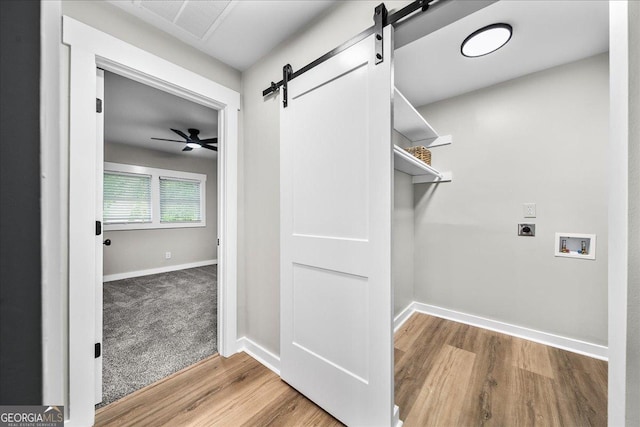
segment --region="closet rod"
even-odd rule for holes
[[[370,35],[375,33],[377,29],[375,24],[344,43],[318,58],[297,71],[293,72],[291,67],[288,63],[283,69],[288,73],[286,80],[288,82],[321,64],[327,60],[361,41]],[[423,13],[433,4],[446,1],[447,0],[416,0],[403,8],[387,16],[382,25],[384,27],[388,25],[398,25],[417,15],[411,15],[420,9]],[[270,86],[262,92],[263,97],[275,92],[284,85],[285,79],[276,82],[271,82]],[[385,5],[383,3],[375,9]]]

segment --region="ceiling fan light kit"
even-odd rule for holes
[[[161,138],[157,138],[153,137],[150,139],[157,140],[168,141],[184,143],[187,145],[181,151],[190,151],[194,149],[204,148],[215,151],[218,151],[217,145],[218,143],[218,137],[214,138],[200,139],[198,135],[199,135],[200,131],[194,128],[188,128],[189,136],[180,130],[171,128],[170,130],[182,137],[184,141],[180,140]]]
[[[469,58],[484,56],[496,51],[508,43],[512,36],[513,29],[511,25],[504,23],[495,23],[481,28],[475,31],[465,38],[461,45],[461,54],[466,57],[471,57]]]

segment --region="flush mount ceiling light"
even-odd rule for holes
[[[477,57],[486,55],[499,49],[509,41],[512,35],[512,26],[504,23],[497,23],[483,27],[466,37],[461,46],[461,54],[467,57]]]

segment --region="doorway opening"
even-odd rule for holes
[[[429,166],[441,172],[453,170],[451,183],[426,184],[430,178],[400,170],[396,174],[397,217],[394,230],[400,261],[395,289],[396,312],[401,322],[414,312],[450,320],[461,330],[447,337],[435,323],[417,342],[444,343],[465,352],[456,375],[495,380],[489,397],[482,385],[461,381],[469,392],[463,399],[456,395],[455,420],[429,420],[435,424],[473,424],[464,416],[508,419],[510,411],[523,413],[534,391],[556,380],[554,407],[528,406],[542,418],[580,419],[598,413],[597,425],[607,422],[607,332],[607,270],[611,263],[607,244],[611,221],[607,221],[610,188],[606,184],[611,171],[601,165],[608,152],[609,112],[608,4],[604,2],[561,3],[542,7],[534,2],[497,2],[394,51],[396,86],[416,108],[418,116],[443,133],[435,141],[400,131],[395,144],[412,151],[429,148]],[[514,27],[510,42],[492,53],[471,59],[461,51],[465,40],[479,30],[505,22]],[[571,231],[581,235],[598,235],[598,251],[587,246],[570,260],[555,255],[554,235]],[[484,347],[506,351],[491,368],[507,374],[502,381],[489,372],[474,349],[480,343],[470,337],[479,330],[496,341]],[[400,397],[401,419],[408,424],[424,424],[424,414],[433,414],[426,405],[416,412],[413,400]],[[582,376],[580,387],[562,392],[563,375]],[[395,349],[404,351],[395,372],[407,372],[408,348],[401,345]],[[429,387],[441,388],[431,382],[436,370],[420,371]],[[591,393],[588,405],[573,398],[571,393]],[[483,209],[464,208],[476,197]],[[519,224],[536,232],[517,235]],[[502,402],[511,399],[507,410],[491,403]],[[573,37],[575,33],[585,34],[586,28],[590,39]],[[564,359],[561,373],[553,364]],[[562,408],[565,400],[578,409]],[[424,366],[438,366],[435,358]],[[449,135],[446,145],[437,140]],[[484,407],[494,412],[473,412]],[[430,79],[421,79],[427,69]],[[436,406],[447,407],[441,400]]]
[[[101,200],[104,234],[102,257],[103,277],[102,289],[97,289],[96,325],[102,325],[102,353],[96,377],[102,376],[102,387],[97,385],[96,407],[102,407],[216,353],[217,349],[217,260],[218,218],[223,207],[218,200],[218,111],[108,71],[98,70],[98,82],[104,81],[102,105],[103,141],[103,174],[98,179],[98,196]]]
[[[218,222],[218,234],[220,241],[218,248],[218,319],[217,330],[218,352],[224,358],[236,353],[237,344],[237,205],[238,129],[239,93],[114,37],[65,16],[63,20],[63,43],[70,47],[69,68],[71,77],[69,88],[69,183],[68,320],[68,347],[66,365],[69,379],[66,390],[65,406],[70,425],[92,425],[95,418],[95,396],[98,380],[95,358],[99,343],[96,325],[96,287],[87,284],[102,283],[102,274],[97,274],[98,251],[102,251],[104,238],[95,225],[100,213],[97,208],[96,182],[97,170],[103,166],[97,144],[87,141],[97,141],[96,86],[96,68],[109,71],[214,109],[218,112],[218,132],[221,139],[217,174],[221,212]]]

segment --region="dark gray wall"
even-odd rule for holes
[[[42,399],[41,292],[40,220],[40,132],[39,128],[40,38],[40,2],[4,0],[0,2],[0,247],[0,404],[40,404]]]

